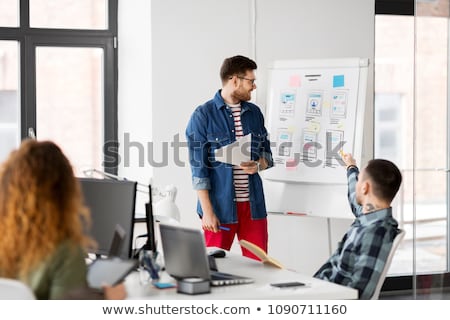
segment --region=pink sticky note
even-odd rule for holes
[[[290,77],[289,84],[290,87],[300,87],[301,85],[301,81],[300,76],[296,75],[294,75]]]
[[[285,166],[287,170],[296,170],[298,163],[299,162],[295,160],[297,159],[287,159],[286,162]]]

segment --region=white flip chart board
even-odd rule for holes
[[[269,70],[267,113],[268,130],[272,144],[274,167],[263,174],[265,179],[290,182],[329,184],[346,184],[346,176],[343,172],[339,154],[340,150],[353,154],[357,162],[361,162],[364,116],[368,70],[368,59],[354,58],[344,58],[342,59],[331,59],[291,60],[275,61]]]

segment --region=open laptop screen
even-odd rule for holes
[[[168,273],[173,277],[178,279],[190,277],[196,277],[204,279],[210,279],[209,264],[207,258],[206,249],[203,237],[200,230],[185,228],[164,224],[160,224],[160,229],[161,239],[165,263],[165,267]]]
[[[245,284],[255,282],[252,278],[216,271],[211,271],[208,260],[205,247],[203,233],[199,230],[170,225],[160,224],[160,229],[165,265],[167,272],[173,277],[179,279],[193,277],[210,280],[212,286],[232,285],[239,284]]]

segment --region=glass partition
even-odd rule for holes
[[[426,1],[422,0],[415,0],[415,15],[376,15],[375,24],[375,90],[374,127],[375,157],[388,159],[396,163],[402,171],[404,180],[400,191],[393,203],[394,214],[401,228],[406,231],[406,236],[397,251],[390,268],[388,275],[393,281],[392,290],[401,291],[405,298],[428,299],[449,299],[445,287],[449,287],[449,210],[448,206],[449,162],[448,155],[449,135],[448,120],[449,1],[445,0]]]
[[[449,248],[448,243],[449,235],[448,218],[448,147],[449,140],[448,117],[448,105],[449,11],[449,0],[428,1],[416,0],[415,29],[415,111],[413,124],[414,130],[414,164],[413,169],[414,193],[414,213],[412,219],[414,242],[414,254],[413,269],[415,297],[421,299],[445,299],[445,284],[449,269]]]
[[[389,276],[395,276],[411,274],[413,260],[411,223],[412,217],[412,205],[413,192],[412,188],[413,148],[412,124],[414,112],[414,16],[377,15],[375,22],[376,29],[375,38],[375,81],[374,122],[374,157],[391,160],[401,169],[404,181],[401,188],[393,204],[393,213],[401,228],[406,231],[405,238],[398,248],[391,265],[389,272]]]

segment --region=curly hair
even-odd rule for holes
[[[90,226],[90,213],[83,203],[81,190],[78,181],[75,177],[70,162],[56,144],[50,141],[39,142],[34,140],[24,140],[18,149],[12,152],[0,168],[0,232],[1,236],[0,249],[2,256],[0,260],[0,276],[7,277],[24,277],[40,263],[53,253],[60,243],[66,241],[75,245],[80,245],[86,248],[96,243],[83,232]]]

